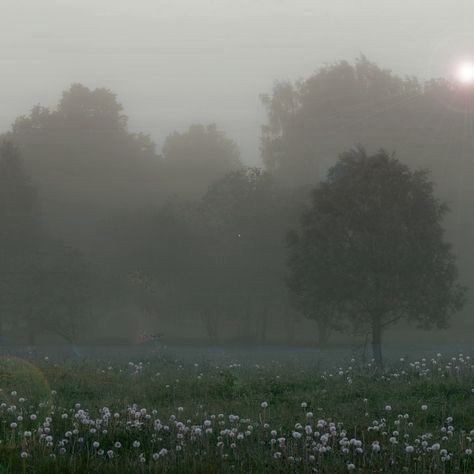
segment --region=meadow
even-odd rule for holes
[[[89,472],[124,473],[218,473],[222,472],[257,473],[267,472],[338,473],[352,472],[473,473],[474,468],[474,361],[468,353],[428,353],[423,356],[392,356],[384,370],[377,369],[370,360],[363,361],[349,355],[315,357],[313,352],[275,351],[256,357],[243,351],[213,353],[157,347],[143,350],[64,357],[53,353],[4,355],[0,362],[0,473],[76,473]]]

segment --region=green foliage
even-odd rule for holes
[[[347,318],[357,327],[369,326],[373,337],[373,346],[379,346],[382,329],[403,318],[418,322],[421,327],[444,326],[451,315],[460,310],[464,302],[464,290],[457,282],[457,271],[450,245],[445,242],[442,220],[447,207],[433,196],[433,186],[424,171],[413,171],[382,150],[371,157],[360,147],[341,155],[339,162],[329,171],[328,180],[322,183],[313,191],[311,208],[303,214],[300,234],[293,234],[289,240],[290,256],[289,260],[290,276],[288,282],[296,304],[308,316],[316,319]]]
[[[3,405],[0,409],[0,464],[5,472],[65,473],[74,472],[220,472],[231,470],[238,472],[311,472],[315,465],[321,473],[346,473],[349,461],[362,471],[383,469],[387,472],[431,472],[435,473],[472,472],[473,458],[465,450],[472,449],[473,405],[473,375],[469,356],[440,357],[392,363],[385,373],[352,360],[349,365],[328,355],[332,363],[323,370],[301,362],[296,366],[283,358],[256,365],[243,362],[237,367],[226,367],[226,359],[211,359],[198,366],[186,357],[182,359],[166,351],[137,363],[125,363],[123,357],[76,362],[36,361],[6,361],[20,368],[16,381],[1,384]],[[50,400],[30,391],[31,382],[23,376],[22,367],[32,367],[50,387]],[[358,454],[351,444],[346,454],[340,442],[359,439],[364,449]],[[443,461],[439,451],[425,450],[422,441],[427,441],[429,447],[437,443],[451,455]],[[49,427],[55,443],[48,446],[38,427]],[[331,452],[320,452],[321,436],[327,433]],[[168,453],[154,461],[151,454],[158,452],[165,447]],[[232,429],[243,438],[221,434]],[[381,445],[381,452],[375,452],[371,446],[375,441]],[[329,423],[334,423],[336,436],[329,435]],[[284,437],[284,446],[270,441]],[[408,455],[406,446],[414,446],[414,454]],[[204,419],[213,429],[205,433]],[[309,425],[312,434],[307,438],[305,431]],[[195,428],[202,430],[200,435],[192,433]],[[298,440],[294,435],[295,431],[303,434]],[[135,440],[140,442],[139,448],[132,447]],[[14,419],[17,425],[14,429],[9,425]],[[29,455],[23,459],[19,456],[23,451]],[[25,431],[31,431],[32,437],[24,436]],[[100,443],[98,448],[93,447],[94,440]],[[178,423],[190,430],[180,430]],[[105,453],[113,450],[112,459]]]

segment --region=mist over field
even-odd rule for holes
[[[474,400],[472,289],[474,285],[474,36],[471,31],[474,5],[466,1],[422,0],[406,4],[394,1],[292,0],[17,0],[1,6],[0,15],[0,472],[21,472],[203,472],[394,472],[434,473],[473,472]]]

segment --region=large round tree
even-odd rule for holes
[[[367,326],[372,336],[373,355],[378,365],[382,365],[382,333],[387,326],[403,319],[417,322],[421,327],[444,326],[452,313],[460,309],[464,302],[464,290],[457,282],[457,271],[450,245],[445,241],[442,220],[448,208],[434,196],[433,185],[425,171],[413,171],[383,150],[369,157],[363,148],[359,147],[341,155],[339,161],[330,171],[327,179],[313,191],[311,207],[303,214],[300,231],[292,233],[288,241],[290,250],[288,283],[297,304],[307,315],[318,320],[333,318],[348,318],[356,327]]]

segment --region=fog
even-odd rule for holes
[[[474,213],[474,2],[448,0],[0,0],[0,472],[6,474],[185,473],[474,473]]]
[[[453,3],[447,0],[420,0],[416,2],[320,0],[169,0],[111,0],[3,1],[0,35],[0,66],[2,74],[0,128],[5,130],[17,116],[28,112],[35,103],[54,107],[63,91],[72,83],[79,82],[89,87],[106,87],[116,92],[129,117],[131,130],[149,133],[160,147],[167,135],[175,130],[182,130],[194,122],[216,122],[238,143],[245,163],[260,163],[259,130],[265,114],[257,96],[270,90],[275,80],[305,78],[322,65],[341,59],[351,60],[361,54],[401,75],[412,74],[424,79],[450,75],[452,61],[463,55],[472,43],[469,20],[474,13],[474,6],[466,1]]]
[[[419,1],[410,5],[377,1],[147,1],[41,1],[7,2],[2,7],[0,50],[2,77],[0,118],[4,196],[4,336],[17,343],[134,344],[143,333],[164,335],[170,343],[229,344],[347,345],[360,344],[370,334],[376,351],[387,323],[391,342],[401,342],[410,326],[414,341],[470,343],[473,334],[468,289],[474,280],[473,226],[470,211],[473,145],[472,94],[474,39],[469,22],[474,6],[467,2]],[[360,314],[373,314],[353,295],[372,301],[374,280],[383,291],[375,298],[380,316],[360,320]],[[390,180],[374,171],[371,182],[360,170],[375,163],[385,168]],[[328,212],[336,201],[348,227],[342,228],[336,211]],[[357,279],[367,281],[367,288],[354,285]],[[363,197],[355,208],[351,194]],[[372,194],[382,208],[373,210]]]

